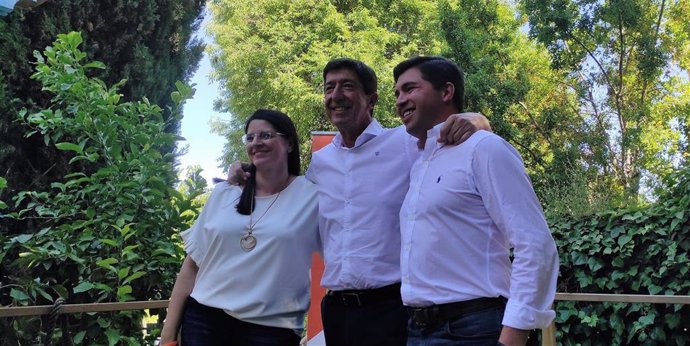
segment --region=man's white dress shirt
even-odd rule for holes
[[[400,212],[402,238],[401,261],[402,283],[402,297],[405,305],[418,307],[469,300],[474,298],[503,296],[508,298],[503,324],[514,328],[527,329],[546,327],[556,316],[551,307],[555,294],[558,271],[558,254],[541,208],[517,151],[503,139],[489,132],[479,130],[463,144],[456,146],[442,146],[436,143],[441,123],[429,131],[424,150],[412,168],[409,189]],[[511,265],[508,250],[513,247],[514,260]]]
[[[359,289],[372,289],[400,282],[400,230],[399,211],[409,183],[410,167],[419,154],[416,148],[416,140],[407,134],[403,126],[392,129],[385,129],[374,119],[357,139],[353,148],[343,147],[341,137],[338,133],[330,144],[314,153],[306,177],[318,186],[319,202],[319,229],[322,243],[325,267],[321,285],[332,290]]]

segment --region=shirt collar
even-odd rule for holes
[[[438,145],[438,144],[437,140],[440,135],[440,130],[443,126],[443,121],[427,131],[427,136],[424,149],[423,151],[427,152],[431,150],[432,151],[436,149]]]
[[[370,140],[374,138],[383,132],[383,128],[380,124],[376,119],[372,119],[370,123],[365,129],[362,134],[358,136],[355,142],[354,148],[358,147],[362,145]],[[342,141],[342,137],[340,133],[337,133],[332,142],[337,148],[350,149],[343,146]]]

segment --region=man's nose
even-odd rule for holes
[[[407,97],[402,93],[401,93],[396,96],[396,102],[395,104],[396,108],[399,108],[403,106],[407,101]]]
[[[331,97],[335,99],[339,99],[343,98],[344,95],[342,86],[338,84],[334,88]]]

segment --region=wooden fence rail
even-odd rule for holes
[[[125,302],[103,303],[75,304],[65,304],[61,306],[59,313],[64,314],[73,313],[96,312],[116,311],[127,310],[135,310],[154,309],[167,308],[169,300],[156,300],[154,301],[141,301]],[[7,317],[34,316],[45,315],[49,315],[53,307],[52,305],[43,305],[41,306],[9,307],[4,307],[0,308],[0,318]]]
[[[690,296],[653,295],[640,295],[618,294],[599,294],[577,293],[556,293],[555,301],[571,301],[594,302],[611,302],[634,303],[669,304],[690,304]],[[542,329],[542,346],[556,346],[556,327],[553,321],[550,327]]]
[[[605,302],[640,303],[663,304],[690,304],[690,296],[652,295],[597,294],[577,293],[556,293],[555,300],[560,301]],[[169,300],[156,300],[154,301],[143,301],[127,302],[80,304],[63,304],[58,312],[62,314],[73,313],[96,312],[130,310],[157,309],[166,308],[168,304]],[[48,315],[54,307],[50,305],[44,305],[42,306],[10,307],[0,307],[0,318],[14,317]],[[556,327],[553,322],[552,325],[542,330],[542,346],[556,346],[555,336],[556,332]]]

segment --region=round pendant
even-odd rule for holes
[[[251,234],[247,233],[242,236],[240,240],[240,245],[242,249],[246,252],[248,252],[252,250],[256,247],[257,241],[257,239]]]

